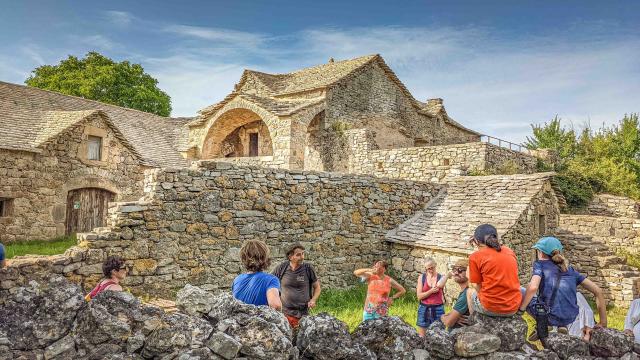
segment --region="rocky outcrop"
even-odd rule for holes
[[[516,347],[522,335],[521,319],[494,319],[475,316],[476,324],[449,332],[438,322],[429,328],[424,339],[419,338],[413,327],[396,317],[365,321],[351,335],[346,324],[325,313],[302,318],[294,342],[292,330],[283,314],[263,306],[258,307],[238,302],[229,293],[212,294],[198,287],[187,286],[177,293],[177,312],[167,313],[161,308],[145,304],[129,293],[105,291],[87,303],[79,287],[60,277],[33,280],[0,299],[0,359],[119,359],[126,360],[160,359],[193,360],[199,359],[338,360],[380,360],[384,359],[413,360],[448,359],[500,360],[519,359],[546,360],[578,360],[608,357],[629,360],[638,360],[631,337],[613,329],[595,329],[589,344],[567,335],[551,334],[547,341],[547,349],[541,351],[527,346]],[[514,342],[505,347],[504,341]]]

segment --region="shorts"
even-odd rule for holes
[[[481,303],[478,297],[476,292],[475,292],[471,295],[472,299],[471,300],[473,311],[476,312],[489,316],[494,317],[510,317],[516,314],[517,310],[515,312],[506,314],[504,313],[498,313],[492,312],[484,308]]]
[[[442,315],[444,315],[444,305],[427,305],[420,303],[418,309],[417,320],[416,325],[422,328],[428,328],[434,321],[439,321]]]
[[[363,321],[369,320],[373,320],[381,318],[381,316],[379,313],[375,312],[370,313],[365,311],[363,311]]]
[[[297,328],[299,324],[300,318],[293,316],[285,314],[284,314],[289,323],[292,328]]]

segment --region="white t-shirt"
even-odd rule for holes
[[[632,330],[634,335],[635,341],[636,343],[640,343],[640,299],[635,299],[632,303],[625,319],[624,330]]]
[[[577,304],[579,308],[579,312],[577,318],[568,327],[569,334],[574,336],[581,337],[583,336],[582,328],[587,327],[593,328],[595,324],[594,314],[589,304],[581,293],[577,291]]]

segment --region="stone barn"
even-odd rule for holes
[[[79,232],[85,232],[105,225],[108,202],[139,199],[143,192],[143,172],[147,169],[166,166],[186,166],[188,161],[179,154],[180,139],[186,139],[186,120],[165,118],[143,112],[24,86],[0,82],[0,241],[5,243],[20,240],[47,239]]]

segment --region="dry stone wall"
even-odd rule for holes
[[[47,239],[64,235],[67,197],[67,192],[74,189],[90,187],[106,189],[116,194],[116,200],[131,200],[139,198],[142,194],[143,172],[145,168],[127,147],[120,142],[104,121],[100,115],[95,115],[84,122],[62,133],[45,144],[40,153],[4,150],[0,149],[0,198],[12,199],[11,213],[5,217],[0,217],[0,241],[5,243],[22,240]],[[84,160],[88,134],[99,133],[103,136],[103,161]]]
[[[640,206],[638,202],[632,199],[625,197],[606,194],[596,194],[587,207],[587,212],[592,215],[619,217],[624,217],[637,219],[640,218]]]
[[[101,277],[101,262],[109,255],[122,255],[132,267],[125,284],[135,293],[171,296],[173,291],[188,283],[212,290],[229,288],[234,277],[242,271],[238,250],[246,239],[263,239],[272,248],[274,265],[285,258],[284,250],[297,241],[307,248],[307,260],[313,263],[323,284],[332,287],[345,287],[355,283],[352,273],[355,267],[368,266],[376,259],[388,259],[388,247],[383,241],[384,234],[404,221],[431,199],[438,190],[438,186],[428,183],[380,179],[364,176],[301,172],[251,167],[238,167],[228,163],[202,162],[195,169],[153,169],[146,173],[144,201],[112,203],[107,228],[98,228],[94,233],[78,234],[79,246],[69,250],[57,270],[88,288]]]
[[[372,141],[373,135],[366,129],[350,130],[348,133],[351,156],[349,160],[349,172],[373,175],[380,177],[399,178],[420,181],[440,182],[451,176],[464,175],[469,172],[498,172],[506,167],[510,167],[520,173],[535,173],[537,160],[532,156],[483,142],[475,142],[460,144],[403,148],[384,150],[379,150]]]

